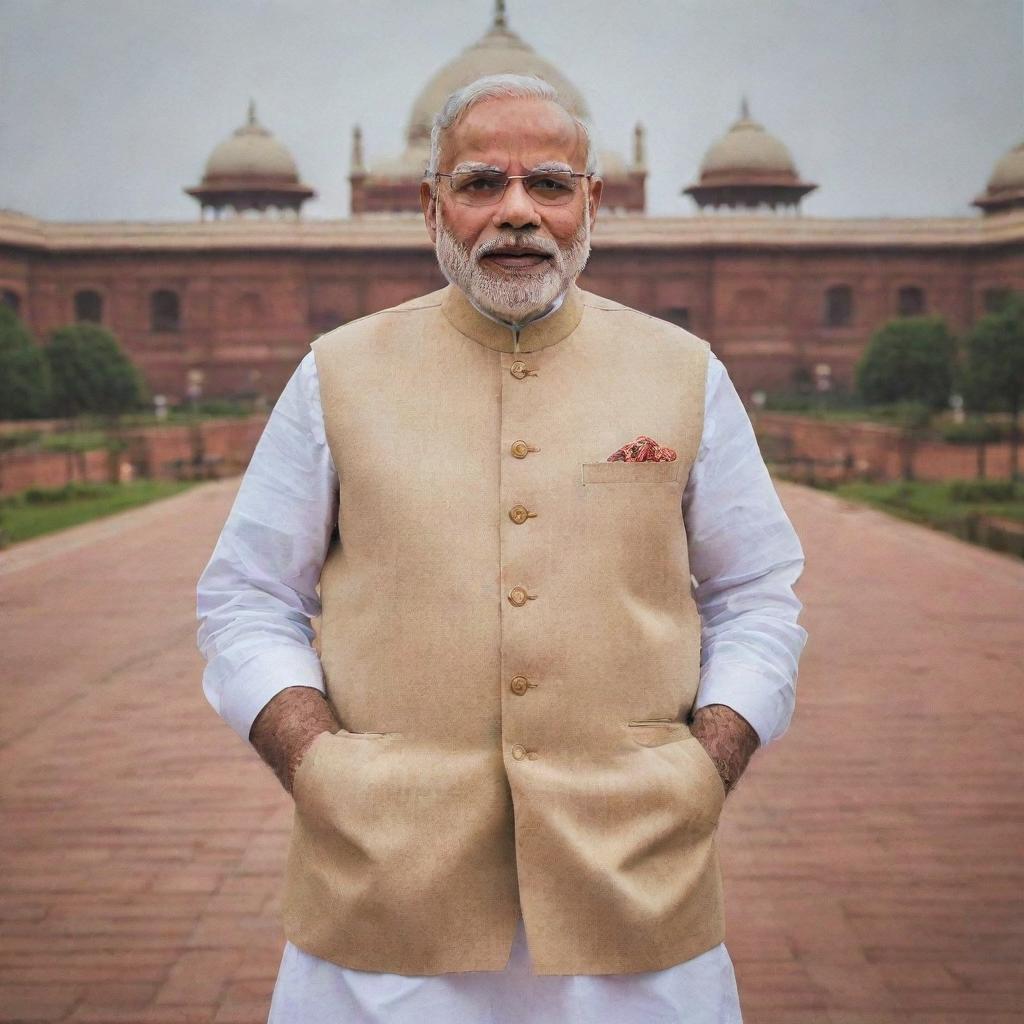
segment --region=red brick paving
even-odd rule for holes
[[[730,951],[735,959],[746,1024],[1007,1024],[1024,1020],[1024,802],[1021,797],[1023,674],[1019,640],[1024,606],[1024,565],[811,490],[779,485],[809,557],[800,593],[811,638],[802,662],[795,722],[786,738],[759,754],[728,805],[722,831]],[[232,501],[236,481],[204,486],[162,503],[21,546],[0,556],[0,614],[4,625],[0,725],[0,1022],[91,1022],[95,1024],[254,1024],[264,1020],[283,944],[275,913],[291,806],[270,773],[209,709],[200,690],[202,661],[195,649],[194,586]]]

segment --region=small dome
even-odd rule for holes
[[[751,172],[759,176],[769,174],[796,178],[797,174],[794,162],[786,146],[776,138],[765,131],[762,125],[751,118],[747,104],[744,99],[740,118],[732,125],[727,134],[712,145],[705,156],[700,168],[701,177],[727,174],[731,176]]]
[[[997,162],[989,179],[985,192],[974,200],[973,204],[981,209],[986,215],[1024,208],[1024,141],[1008,152]]]
[[[247,121],[228,138],[216,146],[206,164],[203,180],[209,182],[221,179],[258,178],[262,180],[271,179],[284,182],[297,183],[299,179],[297,166],[289,151],[265,128],[257,120],[254,103],[250,103]]]
[[[1006,154],[998,161],[988,182],[988,192],[1007,191],[1014,191],[1024,189],[1024,141]]]
[[[407,139],[411,144],[429,138],[433,119],[451,93],[485,75],[513,73],[540,77],[554,87],[562,100],[576,117],[589,123],[590,114],[583,96],[554,65],[539,55],[507,26],[503,2],[498,2],[492,26],[483,38],[466,49],[431,78],[414,103],[407,128]]]

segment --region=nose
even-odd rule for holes
[[[505,228],[520,229],[529,225],[540,227],[541,219],[533,202],[525,188],[524,180],[518,178],[509,181],[501,200],[495,208],[492,221],[496,228]]]

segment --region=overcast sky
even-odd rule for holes
[[[508,24],[579,87],[589,102],[603,146],[629,155],[634,121],[648,126],[648,210],[657,214],[689,214],[693,204],[678,191],[694,180],[703,151],[736,119],[741,94],[748,94],[753,115],[787,144],[803,177],[821,185],[803,204],[806,213],[821,216],[969,215],[997,159],[1024,138],[1024,2],[1018,0],[569,0],[508,0]],[[310,219],[347,215],[351,125],[363,125],[367,162],[401,151],[410,105],[431,74],[486,31],[492,18],[493,0],[0,0],[0,206],[55,220],[196,219],[198,207],[180,190],[198,182],[211,149],[243,122],[248,98],[255,97],[261,121],[291,149],[303,179],[320,193],[304,210]]]

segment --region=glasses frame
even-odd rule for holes
[[[449,190],[455,201],[461,205],[476,207],[487,207],[495,205],[501,202],[511,181],[539,177],[546,175],[559,174],[589,180],[595,177],[595,172],[578,172],[559,170],[536,171],[522,175],[503,175],[505,179],[504,186],[499,194],[492,200],[480,203],[469,202],[455,198],[460,194],[450,187]],[[457,175],[479,173],[488,173],[487,169],[482,169],[457,172],[434,172],[434,179],[443,178],[454,179]],[[556,203],[546,203],[536,199],[527,192],[527,196],[538,205],[555,207],[565,205],[571,202],[571,197],[564,202]],[[575,185],[572,194],[576,192]]]

